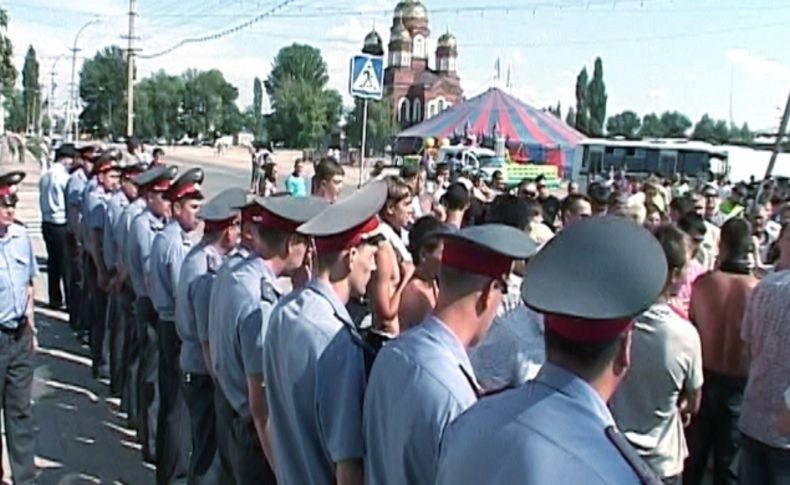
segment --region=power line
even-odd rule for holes
[[[296,0],[284,0],[268,10],[234,27],[210,35],[199,37],[187,38],[182,40],[171,47],[151,55],[139,55],[138,57],[144,59],[149,59],[159,57],[167,54],[185,45],[196,43],[201,43],[219,39],[238,32],[251,26],[271,16],[278,11],[286,7]]]

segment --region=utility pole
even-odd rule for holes
[[[77,141],[77,131],[78,117],[76,114],[78,93],[75,79],[76,71],[77,52],[79,52],[77,45],[81,33],[89,26],[99,22],[98,17],[87,22],[80,28],[75,36],[73,47],[71,48],[72,56],[70,90],[69,98],[66,107],[66,120],[64,129],[67,141]],[[68,134],[73,132],[72,138]]]
[[[53,63],[52,68],[50,72],[51,77],[50,82],[50,91],[47,104],[47,118],[49,122],[48,133],[48,137],[51,143],[54,131],[54,121],[52,113],[53,111],[53,106],[55,102],[56,77],[57,73],[55,69],[60,56],[58,56]]]
[[[136,0],[129,0],[129,25],[128,40],[127,63],[127,113],[126,134],[127,140],[134,135],[134,88],[135,50],[134,46],[135,32]]]
[[[771,177],[778,155],[782,150],[782,146],[788,123],[790,120],[790,93],[788,97],[783,115],[776,138],[775,145],[773,150],[765,173],[764,182],[760,184],[757,195],[752,206],[752,210],[758,205],[765,186],[765,181],[768,181]]]

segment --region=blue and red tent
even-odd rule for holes
[[[406,129],[395,138],[394,153],[401,155],[412,154],[419,151],[423,139],[430,137],[440,140],[444,138],[459,139],[472,135],[482,144],[492,144],[496,134],[505,138],[507,148],[513,161],[557,165],[561,175],[570,175],[576,148],[585,136],[550,113],[531,106],[497,88],[492,88],[483,93],[449,109],[430,119]]]

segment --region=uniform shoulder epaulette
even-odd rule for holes
[[[267,280],[264,277],[261,281],[261,300],[272,304],[276,304],[279,298],[279,296],[277,292],[271,283]]]
[[[642,459],[633,448],[624,436],[613,426],[608,426],[605,430],[606,436],[618,451],[629,466],[635,473],[643,485],[661,485],[662,481],[658,478],[652,470]]]

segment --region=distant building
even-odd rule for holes
[[[235,143],[238,146],[252,146],[255,137],[253,133],[246,131],[242,131],[237,133]]]
[[[457,72],[458,66],[458,52],[456,38],[448,31],[439,37],[435,54],[435,69],[429,66],[428,40],[430,35],[427,10],[419,0],[402,0],[396,5],[388,49],[387,65],[384,76],[384,97],[390,102],[396,122],[402,129],[418,123],[438,114],[463,100],[463,93]]]

